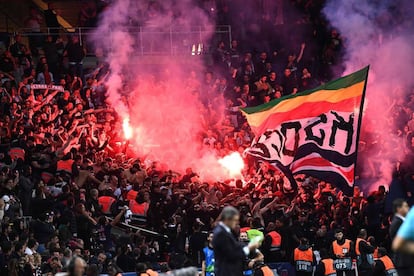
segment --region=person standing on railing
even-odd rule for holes
[[[33,56],[37,57],[39,53],[39,49],[41,48],[42,43],[44,39],[42,34],[41,33],[41,26],[43,19],[43,17],[38,11],[35,7],[31,7],[30,10],[29,16],[25,21],[25,26],[28,30],[29,34],[29,43],[31,52]]]
[[[43,46],[43,49],[49,69],[53,76],[57,77],[59,76],[60,58],[58,50],[59,45],[56,43],[56,39],[51,35],[48,35],[45,42]]]
[[[31,61],[31,57],[30,52],[28,48],[25,44],[22,43],[22,38],[20,34],[16,34],[15,39],[15,43],[12,44],[9,49],[13,57],[15,58],[16,70],[17,75],[15,77],[20,80],[23,79],[23,75],[25,70],[30,66]]]
[[[71,40],[66,47],[65,51],[64,52],[64,57],[67,57],[69,62],[69,71],[72,76],[80,77],[82,79],[82,83],[85,83],[84,79],[83,70],[83,60],[86,54],[86,50],[81,44],[78,35],[73,35]]]
[[[53,2],[49,2],[48,5],[48,9],[44,11],[45,22],[48,29],[48,34],[49,32],[52,36],[53,42],[57,42],[56,41],[59,35],[59,29],[60,25],[57,18],[60,12],[59,10],[55,10]]]

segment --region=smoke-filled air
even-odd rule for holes
[[[402,107],[401,103],[407,99],[412,90],[414,82],[412,75],[414,68],[414,57],[412,47],[414,39],[411,27],[414,13],[412,2],[408,0],[397,1],[391,0],[362,1],[356,0],[329,0],[326,5],[324,11],[332,26],[337,29],[344,41],[345,58],[344,62],[345,68],[344,75],[370,64],[370,71],[365,106],[358,160],[359,166],[367,176],[377,179],[375,183],[370,183],[370,189],[375,190],[378,185],[390,185],[393,171],[400,170],[405,164],[407,139],[408,130],[404,128],[404,123],[398,119]]]
[[[200,91],[201,84],[199,80],[204,76],[197,76],[195,72],[206,72],[201,54],[203,45],[208,44],[215,26],[205,12],[190,0],[150,2],[148,9],[142,9],[138,6],[146,1],[119,0],[111,5],[111,9],[105,12],[94,35],[94,42],[97,48],[101,48],[107,57],[111,72],[107,80],[109,103],[113,106],[123,122],[123,129],[134,151],[147,161],[159,161],[162,166],[182,170],[191,167],[204,177],[216,180],[234,176],[234,172],[225,168],[213,154],[203,148],[200,137],[201,133],[206,130],[206,126],[219,122],[222,118],[224,104],[221,98],[216,95],[206,95],[204,91]],[[143,56],[136,56],[132,53],[138,53],[143,49],[156,55],[157,51],[169,49],[172,55],[159,60],[160,66],[146,65],[144,61],[136,62]],[[170,29],[183,31],[202,30],[202,32],[194,32],[194,36],[181,36],[176,33],[169,35]],[[143,22],[140,10],[148,10]],[[207,112],[208,104],[213,112]],[[183,50],[187,56],[182,56]]]

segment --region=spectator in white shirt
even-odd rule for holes
[[[30,255],[30,256],[38,252],[36,252],[36,251],[39,244],[38,243],[35,239],[29,239],[27,243],[27,248],[26,246],[25,253],[26,255]]]

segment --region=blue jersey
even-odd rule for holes
[[[215,261],[214,257],[214,253],[213,249],[209,247],[205,247],[203,250],[205,263],[206,271],[206,276],[214,276],[214,265]]]

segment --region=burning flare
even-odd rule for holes
[[[123,130],[125,138],[125,139],[129,140],[132,136],[132,132],[133,132],[129,122],[129,118],[124,118],[122,126],[123,126]]]
[[[218,160],[219,164],[228,171],[231,177],[240,176],[245,165],[242,157],[239,152],[234,152],[229,154]]]

